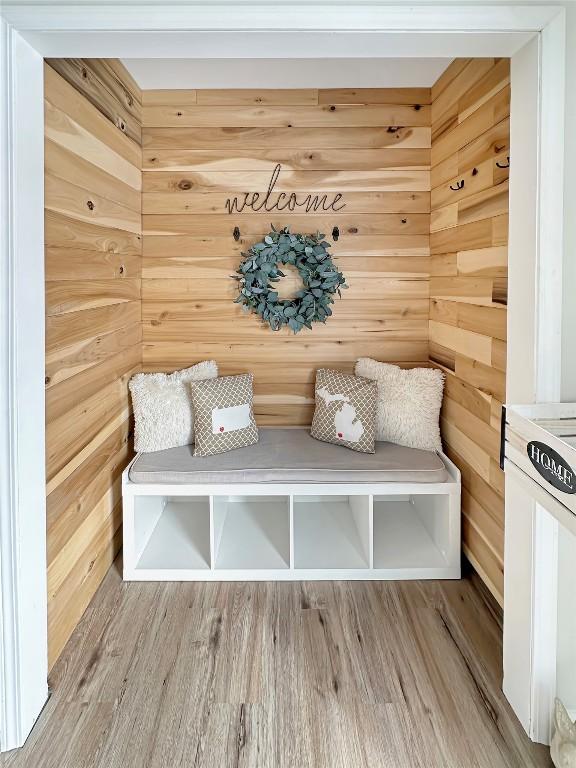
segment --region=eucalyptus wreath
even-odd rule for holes
[[[335,265],[328,251],[330,244],[322,233],[310,234],[291,234],[288,227],[278,230],[273,227],[263,240],[251,246],[248,252],[241,254],[244,258],[233,277],[239,284],[240,292],[234,302],[259,315],[275,332],[286,324],[296,334],[304,327],[311,329],[313,321],[325,323],[332,311],[329,305],[334,303],[335,294],[341,295],[341,289],[347,289],[345,278]],[[292,299],[280,299],[274,285],[285,276],[278,265],[294,265],[302,280],[303,286]]]

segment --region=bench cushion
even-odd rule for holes
[[[139,455],[130,469],[130,481],[137,483],[184,484],[263,483],[311,483],[398,482],[435,483],[448,481],[448,473],[440,456],[433,452],[410,448],[387,442],[376,442],[376,454],[364,454],[316,440],[304,429],[274,429],[261,429],[259,443],[225,453],[206,457],[193,457],[193,446],[188,445]]]

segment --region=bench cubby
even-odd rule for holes
[[[451,539],[449,507],[449,496],[439,494],[431,495],[410,495],[404,496],[378,495],[373,498],[374,532],[374,567],[380,569],[411,568],[415,569],[442,568],[449,564]]]
[[[293,496],[294,560],[294,568],[299,569],[315,569],[370,568],[370,495],[330,496]]]
[[[124,579],[129,580],[249,580],[394,579],[460,578],[460,476],[456,467],[442,455],[449,476],[445,482],[329,483],[275,483],[171,484],[132,482],[127,468],[123,475],[124,541]]]
[[[211,562],[210,551],[210,498],[206,496],[183,497],[179,496],[136,496],[134,507],[134,557],[135,567],[137,571],[180,570],[192,569],[197,570],[210,569]]]
[[[290,496],[236,496],[216,496],[212,497],[213,511],[213,559],[215,570],[279,569],[288,569],[290,565]]]

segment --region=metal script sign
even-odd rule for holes
[[[311,212],[336,212],[341,210],[346,206],[341,193],[331,194],[309,194],[299,197],[296,192],[276,192],[275,188],[281,171],[281,164],[277,164],[272,173],[266,193],[254,192],[247,192],[226,200],[225,207],[228,214],[241,213],[246,210],[254,212],[264,211],[269,212],[278,211],[276,212],[303,210],[307,213]]]

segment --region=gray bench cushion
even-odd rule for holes
[[[137,483],[195,484],[252,483],[306,483],[403,482],[434,483],[447,481],[448,474],[441,458],[433,452],[409,448],[386,442],[376,442],[376,454],[365,454],[316,440],[304,429],[261,429],[258,444],[207,457],[193,457],[193,446],[185,446],[139,455],[130,470],[130,481]]]

